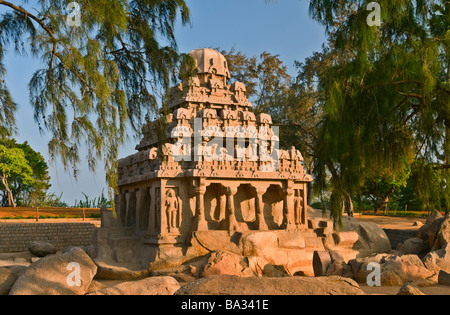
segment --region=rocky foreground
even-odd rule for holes
[[[0,267],[0,294],[5,295],[152,295],[181,295],[185,294],[192,295],[198,294],[219,295],[281,295],[320,294],[360,295],[365,294],[354,280],[337,276],[312,278],[313,277],[290,277],[284,271],[267,264],[258,271],[265,277],[257,277],[239,256],[226,252],[216,252],[205,258],[206,263],[199,273],[196,269],[205,262],[199,261],[189,266],[183,266],[170,270],[161,270],[156,272],[144,271],[134,271],[121,267],[116,267],[94,262],[82,248],[71,247],[61,253],[46,255],[28,266],[15,265]],[[69,263],[76,261],[80,268],[80,281],[76,285],[76,275],[70,273]],[[113,281],[120,283],[110,286],[106,286],[102,283]],[[258,269],[259,260],[253,267]]]
[[[316,277],[306,277],[301,274],[293,274],[286,266],[274,264],[270,256],[241,256],[231,252],[220,250],[214,251],[194,261],[166,270],[131,270],[123,267],[115,266],[91,259],[88,248],[71,247],[59,253],[50,243],[31,243],[29,247],[31,253],[7,257],[0,257],[0,295],[181,295],[359,295],[365,294],[359,285],[366,285],[372,271],[371,266],[376,262],[380,267],[380,278],[381,286],[402,286],[399,295],[423,295],[421,288],[438,284],[450,286],[450,216],[443,217],[437,212],[428,218],[426,224],[419,229],[416,237],[399,244],[395,250],[386,250],[386,245],[378,249],[387,251],[359,258],[347,259],[341,253],[330,248],[324,251],[314,253],[314,270]],[[359,245],[378,247],[381,244],[370,244],[372,238],[367,236],[366,228],[352,221],[350,225],[360,234]],[[344,235],[337,233],[335,238]]]

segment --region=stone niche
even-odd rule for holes
[[[178,264],[216,249],[226,249],[238,252],[244,236],[270,231],[277,233],[292,231],[302,245],[296,249],[312,253],[321,243],[321,238],[308,228],[307,203],[307,185],[313,178],[306,173],[302,165],[303,158],[300,152],[293,147],[288,150],[278,149],[278,136],[269,114],[256,115],[251,111],[253,107],[245,95],[245,85],[239,82],[228,84],[230,77],[226,59],[219,52],[209,49],[198,49],[190,53],[196,63],[196,75],[171,90],[169,109],[161,120],[150,122],[143,128],[143,139],[136,147],[137,153],[119,161],[118,194],[115,201],[116,215],[105,221],[97,237],[99,258],[124,263],[139,263],[145,266],[164,266]],[[165,132],[157,132],[160,125],[165,125]]]

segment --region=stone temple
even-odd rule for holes
[[[163,114],[163,118],[147,124],[143,129],[143,139],[137,146],[137,153],[119,161],[118,193],[115,202],[117,216],[104,217],[97,239],[99,259],[113,260],[119,263],[139,263],[145,266],[161,267],[179,264],[214,250],[228,250],[245,256],[252,239],[264,240],[268,232],[277,237],[276,244],[280,253],[275,255],[290,261],[295,256],[294,271],[311,270],[313,251],[323,250],[323,232],[328,226],[314,226],[307,214],[307,185],[313,178],[304,171],[301,153],[293,147],[288,150],[278,149],[278,135],[269,114],[255,114],[247,97],[245,84],[239,82],[227,83],[231,79],[227,61],[223,55],[212,49],[197,49],[190,53],[196,64],[195,75],[171,90],[169,109]],[[160,125],[165,126],[165,132],[158,132]]]

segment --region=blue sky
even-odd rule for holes
[[[325,40],[325,32],[323,27],[309,17],[308,10],[309,1],[303,0],[279,0],[272,3],[266,4],[264,0],[186,0],[191,11],[192,23],[183,27],[180,23],[176,29],[176,36],[180,52],[188,52],[195,49],[208,47],[228,50],[234,47],[250,56],[258,55],[265,51],[278,55],[288,68],[289,73],[294,77],[296,73],[293,65],[295,60],[302,61],[315,51],[319,51]],[[43,154],[47,158],[47,144],[50,136],[40,134],[33,117],[33,110],[29,102],[28,84],[34,71],[39,68],[39,61],[30,56],[17,56],[12,53],[8,53],[5,63],[8,71],[6,80],[14,99],[19,105],[17,120],[19,133],[16,137],[19,142],[28,141],[33,148]],[[97,172],[93,174],[88,169],[87,163],[82,161],[79,166],[78,179],[74,179],[71,171],[65,172],[60,163],[50,164],[51,191],[58,195],[63,194],[61,198],[71,205],[77,200],[83,199],[83,192],[92,198],[99,196],[104,188],[106,193],[105,176],[100,162]],[[134,147],[138,141],[131,139],[127,144],[120,148],[120,158],[135,153]],[[0,13],[6,11],[2,9]]]

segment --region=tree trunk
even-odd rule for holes
[[[309,205],[311,204],[312,194],[312,183],[307,183],[307,204]],[[312,165],[308,165],[306,168],[306,170],[308,174],[312,174],[314,168],[313,163],[309,163]]]
[[[16,208],[16,204],[14,200],[12,192],[9,187],[8,183],[7,178],[4,174],[1,178],[3,185],[4,185],[7,192],[8,198],[8,206]]]
[[[390,192],[385,195],[383,200],[378,206],[375,210],[375,213],[377,213],[379,209],[380,210],[384,208],[387,210],[388,203],[390,202],[390,197],[395,191],[395,186],[393,186]]]
[[[450,163],[450,121],[446,119],[444,123],[445,127],[445,131],[444,150],[444,165],[449,165]]]
[[[309,205],[311,204],[312,192],[312,185],[311,183],[307,183],[307,204]]]
[[[346,201],[347,213],[349,217],[354,217],[354,208],[351,196],[348,192],[346,195]]]

